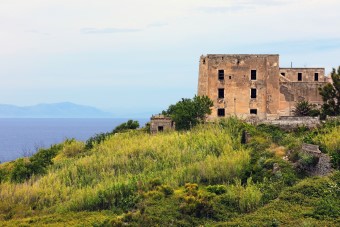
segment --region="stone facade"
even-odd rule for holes
[[[313,104],[320,106],[322,103],[322,99],[318,92],[318,88],[326,84],[325,70],[322,68],[279,68],[279,55],[228,55],[216,54],[212,55],[201,56],[199,67],[198,95],[206,95],[215,102],[209,119],[213,119],[217,117],[232,116],[236,116],[243,119],[256,118],[261,120],[266,119],[270,120],[277,119],[281,116],[291,116],[294,108],[297,101],[306,100]]]
[[[154,134],[165,131],[173,130],[175,129],[175,125],[171,118],[163,115],[157,115],[151,117],[150,126],[150,133],[153,134]]]

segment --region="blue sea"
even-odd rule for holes
[[[118,125],[129,120],[127,119],[73,119],[75,118],[69,119],[24,119],[16,118],[10,119],[2,118],[0,121],[0,162],[10,161],[20,157],[32,155],[34,153],[40,148],[45,148],[49,147],[53,144],[63,142],[64,140],[74,138],[81,141],[85,141],[90,137],[98,133],[111,131]],[[140,126],[144,126],[148,119],[133,119],[139,121]]]

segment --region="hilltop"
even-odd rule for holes
[[[264,125],[252,126],[233,118],[211,124],[199,125],[189,131],[177,132],[168,132],[152,135],[143,130],[133,130],[103,136],[88,148],[85,143],[72,140],[41,150],[30,158],[22,159],[0,165],[0,226],[32,225],[57,226],[194,226],[202,225],[213,226],[335,226],[340,220],[339,186],[340,174],[337,169],[329,175],[320,177],[309,177],[303,169],[298,169],[284,157],[290,150],[291,158],[306,166],[313,165],[313,160],[299,152],[302,143],[307,142],[319,145],[323,152],[331,155],[333,164],[336,168],[340,143],[340,122],[330,122],[317,129],[311,130],[300,128],[293,132],[287,133],[273,126]],[[247,139],[243,138],[245,130],[251,136]]]

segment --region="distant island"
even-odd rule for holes
[[[93,107],[89,106],[80,105],[69,102],[60,102],[62,103],[43,104],[39,104],[32,106],[27,106],[21,107],[13,105],[0,104],[0,118],[108,118],[113,117],[113,114],[98,109]]]

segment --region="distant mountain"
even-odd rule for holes
[[[29,106],[21,107],[12,105],[8,105],[0,104],[0,118],[106,118],[113,117],[113,114],[105,112],[93,107],[80,105],[68,102],[61,102],[63,103],[44,104],[40,104],[33,106]]]

